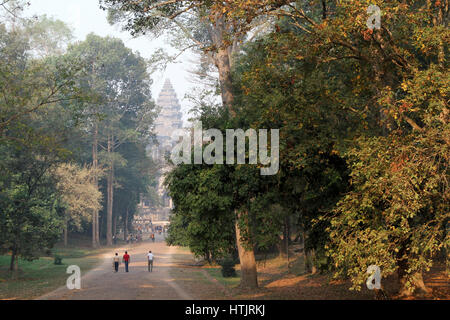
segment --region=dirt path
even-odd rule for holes
[[[148,242],[132,245],[128,248],[118,248],[110,254],[104,256],[104,261],[101,265],[82,276],[81,283],[81,290],[69,290],[65,287],[60,288],[37,299],[40,300],[191,300],[192,296],[180,287],[170,274],[170,269],[175,268],[179,260],[176,262],[173,256],[177,248],[168,247],[161,236],[157,236],[157,241],[154,243]],[[112,266],[112,258],[114,253],[118,252],[121,257],[126,249],[131,257],[129,273],[125,273],[124,268],[124,264],[120,264],[120,269],[118,273],[114,272]],[[153,273],[147,271],[147,259],[146,255],[151,249],[155,256]],[[187,255],[185,259],[190,259]]]

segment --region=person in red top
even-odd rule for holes
[[[129,272],[128,268],[130,260],[130,256],[128,254],[126,250],[125,253],[123,257],[123,261],[125,264],[125,268],[126,272]]]

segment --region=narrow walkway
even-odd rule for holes
[[[176,266],[173,257],[175,249],[166,245],[162,237],[158,237],[155,243],[148,242],[129,246],[131,248],[118,248],[110,254],[104,256],[104,261],[101,265],[82,276],[81,285],[81,290],[69,290],[65,287],[60,288],[37,299],[40,300],[190,300],[193,298],[177,284],[176,279],[171,278],[169,270]],[[119,272],[115,273],[112,266],[112,258],[116,251],[121,257],[126,249],[131,256],[130,273],[125,273],[124,268],[124,264],[121,264]],[[148,272],[147,267],[147,253],[151,249],[155,255],[154,268],[152,273]]]

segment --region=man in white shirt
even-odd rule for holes
[[[119,269],[120,259],[118,255],[118,253],[116,253],[113,259],[113,266],[116,273],[117,273]]]
[[[148,255],[147,253],[148,261],[148,271],[151,272],[152,272],[153,268],[153,264],[154,254],[153,256],[152,251],[149,251]]]

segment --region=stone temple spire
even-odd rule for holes
[[[157,101],[157,105],[161,110],[159,115],[155,123],[155,131],[159,141],[164,142],[168,141],[173,133],[178,129],[182,129],[183,123],[182,118],[181,107],[179,102],[175,91],[169,79],[168,78],[165,82],[161,92]]]
[[[167,79],[164,84],[157,101],[157,105],[160,109],[160,113],[155,122],[155,132],[158,142],[158,146],[152,152],[154,159],[162,165],[159,173],[158,192],[161,200],[161,206],[154,210],[153,211],[152,221],[153,219],[168,221],[172,206],[172,201],[168,194],[168,193],[164,186],[164,175],[172,169],[171,165],[166,160],[165,155],[169,154],[177,142],[172,136],[176,131],[182,129],[183,125],[181,107],[175,91],[169,79]]]

